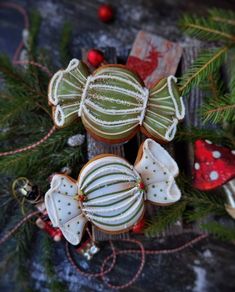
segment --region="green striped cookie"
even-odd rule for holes
[[[174,137],[178,121],[184,117],[185,111],[182,99],[176,85],[176,77],[170,76],[162,80],[150,90],[144,87],[142,82],[137,75],[124,66],[118,65],[107,65],[101,67],[90,75],[85,64],[74,58],[69,64],[67,69],[58,71],[53,77],[49,86],[49,101],[53,108],[53,116],[54,122],[57,127],[63,127],[74,121],[77,117],[81,117],[83,123],[86,129],[100,138],[111,142],[122,141],[126,140],[141,126],[154,138],[166,141],[171,141]]]

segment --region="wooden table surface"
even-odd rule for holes
[[[234,0],[206,0],[187,1],[177,0],[121,0],[111,1],[116,9],[115,21],[110,24],[101,23],[97,18],[97,7],[104,1],[74,0],[19,0],[14,2],[21,4],[27,9],[35,9],[39,11],[42,17],[42,23],[39,41],[39,45],[49,51],[53,57],[54,64],[59,66],[58,58],[59,34],[64,22],[69,21],[73,26],[73,35],[72,52],[74,57],[81,57],[81,48],[98,47],[116,47],[119,62],[124,62],[128,51],[131,47],[137,32],[141,29],[164,37],[174,41],[180,41],[185,45],[192,44],[192,40],[183,36],[177,26],[177,22],[181,13],[185,12],[202,13],[209,7],[235,8]],[[233,244],[224,243],[210,238],[183,252],[171,255],[147,256],[145,268],[139,279],[127,291],[181,291],[209,291],[235,291],[235,250]],[[97,279],[90,280],[78,274],[68,262],[65,253],[63,244],[59,242],[56,246],[57,255],[55,261],[58,276],[67,282],[69,291],[110,291],[104,283]],[[17,45],[21,38],[23,23],[22,18],[18,13],[11,11],[0,11],[0,51],[12,56]],[[139,260],[137,256],[131,255],[120,258],[119,264],[111,278],[115,282],[127,282],[129,274],[134,273]],[[35,281],[35,291],[49,291],[45,288],[47,280],[40,263],[40,241],[35,248],[35,257],[32,263],[32,268],[30,272]],[[181,244],[193,236],[188,234],[168,238],[151,240],[145,239],[145,248],[156,248],[173,247]],[[108,243],[104,242],[102,246],[104,251],[88,263],[82,257],[80,263],[84,269],[91,268],[95,270],[101,261],[102,253],[108,252]],[[4,279],[0,279],[0,291],[17,291],[17,284],[11,281],[11,271],[7,270]]]

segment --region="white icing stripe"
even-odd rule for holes
[[[73,92],[75,93],[67,94],[58,94],[57,97],[73,97],[73,98],[77,97],[81,97],[81,94],[78,94],[78,92]]]
[[[168,126],[164,124],[163,124],[159,121],[148,116],[147,118],[146,116],[146,120],[150,120],[159,125],[163,128],[168,128]]]
[[[153,103],[148,103],[148,105],[156,108],[161,108],[159,109],[163,108],[161,109],[167,109],[174,113],[174,109],[171,107],[161,105],[151,104]]]
[[[93,213],[98,212],[106,213],[119,210],[126,206],[130,204],[139,196],[139,192],[138,192],[132,196],[128,199],[123,200],[123,202],[119,203],[114,203],[110,206],[104,206],[100,207],[98,206],[92,207],[86,206],[83,210],[89,214],[88,216]]]
[[[170,122],[170,123],[173,121],[168,118],[162,115],[152,111],[148,109],[147,110],[146,112],[149,113],[153,114],[153,115],[158,117],[166,121],[166,122]]]
[[[172,87],[172,83],[171,85],[172,79],[175,82],[177,82],[177,78],[171,75],[167,79],[168,89],[170,94],[175,107],[176,117],[179,119],[183,119],[185,115],[185,109],[182,97],[180,97],[180,101],[181,107],[182,109],[180,113],[179,108],[173,93]]]
[[[164,89],[166,89],[164,88],[168,85],[167,84],[166,82],[162,87],[156,90],[151,92],[151,96],[152,96],[160,92]]]
[[[122,77],[126,77],[129,80],[133,82],[138,85],[140,85],[140,82],[134,78],[131,74],[124,72],[123,70],[116,67],[115,70],[110,67],[109,68],[108,70],[100,70],[97,75],[97,76],[103,74],[107,74],[107,76],[110,76],[110,73],[115,73],[113,74],[118,75]]]
[[[155,129],[153,128],[152,127],[152,126],[147,124],[145,120],[143,124],[145,128],[149,133],[153,132],[157,134],[157,136],[159,136],[165,140],[166,139],[164,135],[163,135]]]
[[[91,99],[95,99],[109,101],[119,104],[128,105],[132,105],[136,107],[136,104],[128,101],[115,99],[105,96],[100,95],[96,94],[98,95],[93,95],[92,94]]]
[[[171,96],[170,95],[165,97],[160,97],[160,98],[156,96],[153,96],[151,92],[151,101],[155,100],[158,101],[164,100],[171,99]]]
[[[104,218],[105,217],[96,216],[96,214],[89,214],[89,218],[92,219],[96,219],[100,222],[106,223],[118,221],[121,221],[126,218],[135,213],[135,212],[142,203],[143,205],[143,197],[140,193],[137,199],[134,203],[127,211],[120,215],[112,217]]]
[[[75,106],[79,106],[80,103],[74,103],[76,104],[63,105],[62,107],[63,109],[70,108]],[[77,108],[76,111],[77,113]]]
[[[142,95],[137,93],[133,91],[118,87],[118,86],[105,85],[101,84],[92,84],[91,83],[90,88],[98,89],[96,88],[100,89],[109,90],[116,92],[117,92],[128,95],[132,97],[136,98],[137,101],[141,100],[142,102],[143,98]]]
[[[64,81],[65,82],[71,86],[77,89],[78,90],[81,88],[77,86],[65,78],[63,78],[62,83]]]
[[[88,99],[86,99],[85,104],[88,105],[94,109],[102,113],[113,114],[131,114],[140,113],[142,110],[142,108],[139,108],[125,109],[107,109],[99,106],[90,100]]]
[[[121,125],[125,125],[134,123],[139,122],[139,119],[137,118],[133,118],[124,120],[114,121],[105,121],[98,118],[92,115],[91,111],[90,111],[87,109],[85,103],[83,106],[83,110],[84,114],[86,114],[89,119],[90,117],[90,120],[96,123],[103,125],[110,125],[114,126]]]
[[[133,193],[139,189],[136,187],[135,187],[131,189],[130,190],[121,192],[118,194],[108,195],[107,193],[103,198],[101,194],[101,196],[96,196],[93,200],[86,202],[83,203],[84,206],[89,206],[91,204],[96,204],[107,203],[115,199],[119,200],[120,199],[123,197],[128,196],[132,193]]]
[[[107,166],[106,168],[102,167],[100,167],[91,174],[86,180],[86,184],[84,186],[84,182],[82,182],[81,187],[81,189],[84,189],[84,187],[90,184],[94,179],[97,175],[99,176],[112,173],[115,172],[122,172],[129,176],[130,178],[135,179],[137,179],[136,178],[131,171],[126,171],[127,169],[123,167],[120,166],[119,168],[117,167],[111,167]]]
[[[106,132],[101,130],[97,128],[95,128],[95,131],[102,135],[106,135],[110,137],[111,139],[111,136],[115,136],[125,134],[126,132],[130,132],[135,128],[136,128],[137,125],[135,123],[133,126],[127,129],[120,131],[114,132],[116,133]],[[82,115],[82,117],[83,119],[90,128],[94,128],[86,118],[85,115]],[[113,128],[115,126],[109,126]]]
[[[143,101],[143,106],[139,119],[139,123],[141,127],[143,122],[143,121],[145,117],[147,106],[148,105],[149,91],[147,88],[144,88]]]
[[[74,78],[82,85],[85,83],[83,82],[87,80],[85,79],[83,75],[82,78],[83,76],[83,80],[79,79],[79,75],[81,75],[79,70],[75,70],[80,73],[78,75],[78,76],[75,75],[71,72],[67,72]]]
[[[116,81],[114,80],[120,81],[129,85],[133,87],[133,89],[138,90],[140,94],[144,94],[145,93],[142,86],[139,85],[141,84],[135,84],[127,79],[124,79],[116,76],[106,75],[97,75],[99,76],[94,76],[93,78],[94,82],[95,80],[104,79],[112,80]]]

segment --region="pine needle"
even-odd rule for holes
[[[202,114],[204,118],[204,123],[208,122],[217,123],[223,123],[224,121],[228,122],[232,122],[231,123],[235,121],[235,104],[231,104],[231,99],[232,99],[230,95],[225,95],[219,99],[215,99],[211,98],[210,101],[202,106]]]
[[[234,241],[235,239],[235,228],[233,227],[227,227],[226,225],[215,222],[210,222],[206,224],[202,224],[201,227],[208,232],[220,239],[224,241]]]
[[[230,25],[235,26],[235,13],[233,11],[229,10],[226,10],[214,8],[208,10],[209,14],[209,16],[213,21],[220,22],[225,24],[229,24]]]
[[[190,91],[192,87],[197,86],[220,67],[226,56],[228,51],[228,47],[226,45],[225,47],[208,50],[201,53],[198,57],[193,64],[182,77],[180,81],[180,90],[182,95],[186,94]]]
[[[181,20],[180,23],[181,26],[185,32],[186,33],[191,36],[202,40],[211,41],[221,41],[229,43],[235,43],[235,36],[231,31],[231,26],[226,23],[217,22],[212,19],[205,17],[206,18],[201,17],[185,15]]]

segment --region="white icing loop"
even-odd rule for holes
[[[144,118],[145,118],[145,115],[147,107],[149,94],[149,90],[146,88],[144,88],[143,93],[143,106],[140,116],[140,118],[139,122],[140,126],[142,126]]]
[[[89,88],[90,82],[93,81],[93,77],[91,75],[89,76],[88,76],[85,86],[83,90],[82,97],[81,96],[80,106],[78,112],[78,116],[81,117],[82,111],[85,101],[86,97],[87,97],[87,93]]]
[[[173,203],[179,200],[181,196],[181,193],[176,184],[174,179],[178,174],[179,171],[176,163],[174,160],[162,146],[155,142],[151,139],[146,139],[143,145],[143,154],[141,159],[135,166],[136,171],[140,174],[144,183],[146,187],[146,197],[149,201],[163,205],[166,204]]]

